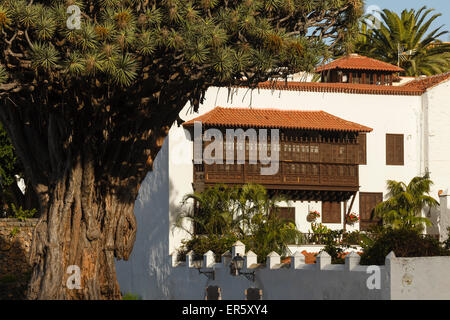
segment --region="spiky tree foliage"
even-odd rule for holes
[[[415,177],[407,184],[403,182],[399,182],[392,180],[387,180],[387,187],[389,191],[387,195],[388,199],[375,207],[375,214],[383,219],[383,223],[395,229],[412,229],[418,231],[422,231],[424,225],[431,226],[431,222],[426,218],[421,216],[423,208],[432,208],[439,205],[438,201],[429,195],[430,189],[433,183],[430,179],[428,173],[427,175]]]
[[[385,8],[380,14],[382,19],[379,28],[368,27],[367,23],[362,23],[361,28],[361,33],[356,43],[355,48],[356,52],[397,65],[398,64],[405,69],[405,76],[433,75],[448,72],[450,69],[450,45],[442,43],[438,38],[448,33],[448,31],[442,31],[443,25],[431,31],[430,28],[431,24],[442,14],[432,14],[435,9],[429,9],[425,6],[416,12],[415,9],[405,10],[399,15]]]
[[[254,85],[258,82],[301,70],[311,70],[315,62],[329,51],[324,44],[326,39],[333,51],[342,50],[354,31],[362,9],[362,0],[223,0],[101,0],[97,1],[59,0],[0,0],[0,32],[2,53],[0,60],[0,119],[4,124],[40,200],[41,219],[36,229],[31,255],[34,268],[28,298],[119,298],[120,294],[115,275],[114,259],[128,259],[135,239],[136,225],[133,209],[139,186],[149,170],[171,126],[186,103],[191,103],[196,111],[210,85],[227,86],[237,84]],[[82,290],[68,290],[66,286],[68,265],[77,265],[81,268]],[[80,29],[72,28],[77,22],[74,11],[67,13],[68,5],[78,5],[81,13]]]

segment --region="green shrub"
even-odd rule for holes
[[[343,247],[350,247],[339,240],[343,237],[343,230],[331,230],[327,229],[326,233],[322,234],[322,240],[325,245],[323,251],[327,252],[331,257],[331,262],[334,264],[342,264],[346,262],[343,257],[344,251]]]
[[[208,237],[199,235],[201,236],[195,236],[192,239],[183,241],[183,245],[178,252],[177,261],[185,261],[186,255],[191,249],[194,253],[194,260],[199,260],[203,259],[203,255],[210,250],[215,253],[216,262],[220,262],[221,258],[221,255],[227,251],[231,251],[232,245],[238,240],[237,237],[233,236],[220,237],[216,236],[208,236]]]
[[[450,252],[441,245],[438,240],[430,236],[422,236],[414,230],[408,229],[399,229],[395,230],[391,229],[386,229],[376,236],[374,241],[364,248],[360,263],[363,265],[384,265],[385,258],[392,250],[397,257],[409,257],[432,256],[437,256],[450,255]]]
[[[12,203],[11,204],[11,208],[13,212],[15,218],[16,218],[22,221],[25,221],[26,219],[34,217],[37,211],[37,209],[25,210],[23,210],[22,206],[19,206],[19,208],[15,208],[17,207]]]
[[[142,300],[142,298],[137,294],[127,293],[123,295],[122,296],[122,300]]]
[[[359,231],[354,231],[352,232],[344,233],[342,238],[342,243],[345,245],[357,245],[362,246],[364,243],[366,235],[362,233]]]
[[[177,260],[184,260],[187,252],[194,250],[194,259],[201,259],[202,255],[210,250],[216,254],[216,261],[220,261],[220,257],[224,252],[231,250],[233,243],[239,240],[245,244],[247,250],[252,250],[257,256],[260,263],[264,262],[268,254],[273,251],[283,256],[288,254],[288,245],[305,241],[293,222],[282,218],[277,213],[277,203],[281,201],[288,201],[280,196],[270,196],[262,185],[247,184],[242,186],[230,187],[223,185],[217,185],[207,189],[201,193],[189,194],[185,196],[183,205],[177,220],[176,225],[190,234],[192,238],[184,243],[178,254]],[[195,227],[193,231],[183,223],[186,219]],[[197,204],[197,210],[193,210],[191,203],[193,199]]]

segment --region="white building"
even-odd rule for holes
[[[353,202],[351,198],[340,202],[339,222],[323,224],[332,229],[342,229],[346,209],[364,218],[386,194],[386,183],[388,179],[408,182],[412,177],[429,172],[434,183],[431,195],[442,202],[439,209],[424,213],[433,222],[433,226],[427,229],[427,233],[440,235],[443,240],[447,238],[445,227],[449,225],[450,207],[447,200],[450,181],[450,150],[449,146],[450,128],[450,73],[410,81],[402,85],[392,86],[392,75],[395,71],[384,64],[378,64],[373,60],[358,56],[352,56],[332,62],[330,69],[322,68],[322,81],[329,82],[314,83],[290,81],[259,84],[258,89],[240,88],[210,88],[198,113],[193,114],[188,105],[180,114],[181,119],[188,121],[207,113],[216,107],[316,111],[320,110],[335,116],[374,129],[365,135],[365,157],[360,158],[359,173],[359,187]],[[175,298],[173,291],[177,282],[173,275],[172,262],[169,254],[175,252],[187,235],[173,227],[184,195],[193,191],[193,145],[188,130],[174,124],[155,162],[153,172],[149,173],[141,188],[135,208],[138,228],[136,242],[129,261],[120,261],[116,264],[118,280],[122,291],[137,293],[146,299]],[[299,231],[308,232],[311,224],[306,221],[306,216],[311,209],[323,212],[322,201],[294,201],[295,221]],[[357,223],[347,230],[359,230],[361,224]]]

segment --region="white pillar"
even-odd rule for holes
[[[204,268],[208,268],[212,267],[215,263],[215,254],[210,250],[204,254],[203,257],[203,266]]]
[[[173,252],[170,254],[171,258],[172,267],[176,267],[178,263],[177,258],[177,252],[175,252],[177,251]]]
[[[224,267],[228,267],[231,261],[231,258],[232,256],[230,251],[226,251],[225,253],[221,255],[221,263],[222,263]]]
[[[186,267],[188,268],[192,268],[193,266],[193,259],[194,253],[192,250],[190,251],[186,254]]]
[[[386,256],[385,261],[385,265],[386,267],[390,266],[391,262],[396,259],[395,253],[392,251]]]
[[[439,239],[441,242],[447,240],[450,235],[448,229],[450,226],[450,202],[448,189],[447,189],[439,196],[440,206],[439,205],[438,209],[440,212],[438,219],[439,236],[440,238]]]
[[[360,259],[361,259],[360,255],[355,252],[350,252],[345,258],[345,264],[346,270],[350,271],[360,264]]]
[[[296,251],[292,257],[291,258],[291,266],[289,267],[296,269],[302,266],[303,265],[305,265],[305,257],[300,251]]]
[[[232,247],[232,258],[233,258],[238,254],[242,257],[246,256],[245,255],[245,245],[240,241],[238,241],[234,243]]]
[[[274,269],[275,266],[280,264],[280,255],[273,251],[267,255],[266,264],[269,269]]]
[[[316,260],[317,268],[320,270],[324,269],[327,266],[331,264],[331,257],[327,252],[323,251],[316,256]]]
[[[257,264],[257,256],[253,251],[249,250],[246,255],[244,259],[246,259],[245,260],[244,264],[245,268],[249,268],[251,265],[256,264]]]

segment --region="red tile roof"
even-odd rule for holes
[[[424,91],[440,83],[449,79],[450,79],[450,72],[447,72],[447,73],[431,76],[423,78],[418,78],[409,82],[402,86],[402,87],[409,88],[413,88],[418,89]]]
[[[242,108],[229,108],[217,107],[212,110],[196,118],[184,123],[183,126],[192,126],[195,121],[200,121],[203,125],[214,126],[245,127],[268,128],[279,128],[292,129],[313,130],[340,131],[355,132],[372,132],[371,128],[352,122],[342,119],[323,111],[308,111],[290,110],[268,109]]]
[[[405,70],[399,67],[382,61],[367,57],[356,54],[351,54],[335,60],[323,66],[318,67],[315,72],[320,72],[322,71],[336,69],[371,70],[379,71],[400,72]]]
[[[292,81],[267,81],[258,84],[257,89],[283,90],[292,91],[326,92],[335,93],[360,94],[383,95],[408,95],[419,96],[423,94],[423,90],[414,87],[396,86],[373,85],[365,84],[337,83],[302,82]]]

